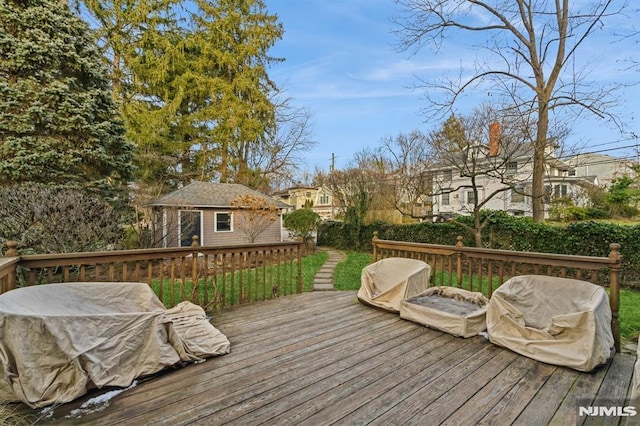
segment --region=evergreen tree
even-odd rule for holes
[[[209,81],[202,81],[210,90],[207,108],[217,124],[208,131],[208,141],[219,151],[217,167],[220,181],[225,182],[233,181],[254,187],[255,171],[249,169],[250,152],[265,149],[268,134],[276,130],[276,112],[269,96],[277,87],[269,78],[266,70],[270,62],[277,59],[268,56],[268,51],[283,34],[282,26],[277,21],[277,16],[268,14],[263,0],[195,0],[200,10],[192,16],[196,30],[193,34],[196,43],[203,48],[197,64],[199,71],[209,74]]]
[[[36,182],[84,188],[110,196],[132,177],[132,164],[133,146],[124,139],[124,125],[120,122],[100,55],[85,23],[71,12],[64,0],[0,0],[0,185],[28,182]]]
[[[282,35],[283,30],[275,15],[268,14],[263,0],[197,0],[187,9],[184,23],[171,18],[171,1],[155,3],[166,5],[166,18],[158,29],[154,13],[148,14],[148,23],[136,41],[136,49],[123,49],[127,73],[135,76],[130,95],[123,99],[123,115],[126,121],[128,134],[138,147],[136,159],[140,180],[171,188],[195,179],[242,183],[252,187],[260,186],[263,182],[262,171],[251,169],[255,154],[273,149],[276,126],[276,107],[271,99],[278,87],[268,78],[267,67],[274,59],[266,53]],[[115,10],[108,15],[114,17],[120,12]],[[92,9],[91,1],[85,0]],[[145,21],[141,16],[137,22]]]

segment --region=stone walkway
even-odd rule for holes
[[[329,255],[327,260],[315,275],[313,281],[313,291],[327,291],[334,290],[333,281],[333,274],[336,264],[344,260],[345,258],[344,254],[340,251],[329,248],[320,248],[320,250],[326,251]]]

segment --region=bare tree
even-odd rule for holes
[[[270,227],[278,219],[277,208],[275,203],[263,197],[247,194],[236,197],[230,204],[237,209],[236,228],[246,235],[250,243],[254,243],[258,237]]]
[[[307,109],[294,107],[291,103],[291,99],[282,97],[282,92],[278,92],[277,96],[273,96],[272,101],[276,108],[276,125],[274,131],[267,136],[260,149],[252,150],[249,154],[248,159],[249,169],[257,172],[251,186],[267,192],[271,189],[285,186],[292,183],[295,175],[304,159],[304,154],[316,144],[311,137],[312,125],[311,114]]]
[[[334,170],[328,174],[328,183],[338,204],[344,211],[344,222],[354,225],[354,238],[356,238],[360,228],[365,221],[367,214],[376,200],[382,200],[386,197],[383,192],[385,179],[385,169],[383,161],[379,155],[371,150],[365,149],[355,155],[353,159],[345,170]],[[358,239],[355,244],[359,244]]]
[[[431,82],[423,81],[432,113],[443,117],[450,112],[463,93],[475,89],[481,89],[510,102],[521,115],[532,117],[537,125],[531,139],[534,150],[532,188],[534,221],[544,220],[544,181],[545,153],[551,141],[548,134],[551,118],[561,110],[578,114],[586,112],[603,119],[609,119],[621,129],[621,124],[615,115],[609,112],[617,102],[613,88],[598,87],[586,79],[592,64],[580,65],[577,56],[592,35],[597,34],[608,18],[622,13],[629,5],[627,0],[602,0],[593,2],[520,0],[396,0],[406,12],[395,20],[399,24],[400,48],[418,50],[425,46],[441,49],[450,33],[473,33],[473,41],[483,41],[472,45],[488,53],[485,61],[476,61],[474,70],[470,75],[461,73],[457,78]],[[437,97],[444,92],[444,98]]]
[[[431,191],[431,182],[428,175],[425,171],[429,165],[433,163],[433,153],[427,136],[419,131],[415,130],[407,134],[398,134],[397,136],[384,138],[381,143],[381,151],[386,161],[391,189],[391,194],[394,208],[403,215],[416,219],[422,219],[432,216],[431,200],[428,195]]]
[[[488,107],[484,107],[465,117],[450,117],[443,125],[441,129],[431,134],[430,144],[440,164],[429,172],[433,188],[432,196],[439,197],[466,191],[468,198],[465,205],[471,205],[469,213],[473,216],[473,226],[456,222],[474,235],[476,246],[482,246],[481,234],[491,215],[481,216],[481,210],[485,209],[489,202],[507,191],[524,196],[531,196],[532,146],[523,142],[523,134],[526,134],[526,127],[516,118],[503,115]]]

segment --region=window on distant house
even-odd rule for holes
[[[523,193],[522,192],[522,188],[515,188],[511,190],[511,193],[510,202],[514,204],[517,203],[524,203],[525,201],[525,197]]]
[[[467,204],[471,204],[475,203],[475,195],[474,191],[467,191],[466,198],[467,196]]]
[[[326,194],[322,194],[320,197],[320,204],[328,204],[329,202],[329,196]]]
[[[441,204],[444,205],[450,205],[450,193],[448,192],[441,194]]]
[[[215,212],[215,221],[214,225],[215,227],[214,232],[233,232],[232,219],[232,213],[226,212]]]
[[[568,194],[568,190],[567,185],[563,185],[557,184],[559,185],[554,185],[554,190],[553,195],[557,197],[566,197]]]
[[[544,190],[545,188],[545,194],[544,201],[547,205],[548,204],[550,203],[550,199],[552,192],[553,188],[549,185],[545,185]]]
[[[514,175],[517,173],[518,169],[518,163],[516,162],[510,162],[506,164],[506,174],[509,175]]]
[[[576,170],[574,169],[572,169],[568,171],[568,176],[572,176],[575,177],[576,175]]]
[[[443,181],[451,181],[452,179],[452,172],[451,170],[447,170],[443,172]]]

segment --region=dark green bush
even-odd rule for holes
[[[622,282],[628,285],[640,286],[640,225],[621,225],[605,222],[589,221],[577,222],[566,225],[533,222],[532,218],[521,218],[512,216],[502,212],[486,212],[490,216],[482,234],[485,247],[497,249],[592,256],[609,256],[611,243],[620,243],[624,262]],[[376,230],[380,239],[448,245],[455,245],[458,236],[462,236],[464,246],[473,246],[474,242],[473,236],[455,222],[472,224],[470,217],[460,217],[451,222],[441,223],[424,222],[415,224],[394,225],[382,222],[363,225],[360,230],[359,241],[353,241],[353,235],[348,225],[340,222],[326,222],[320,225],[318,232],[318,244],[345,250],[349,250],[370,252],[373,234]]]

